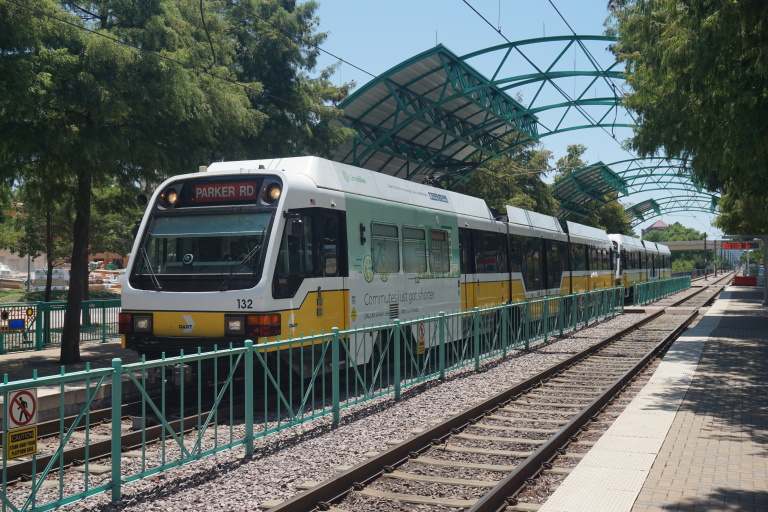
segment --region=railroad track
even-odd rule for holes
[[[57,466],[65,470],[75,465],[81,464],[84,460],[95,461],[112,455],[110,420],[111,409],[102,409],[89,412],[89,428],[74,425],[74,417],[40,423],[38,427],[40,452],[36,459],[37,467],[46,467],[59,445],[59,433],[63,425],[65,432],[75,428],[74,439],[70,440]],[[121,414],[123,419],[122,423],[121,444],[124,453],[130,453],[133,448],[144,445],[163,436],[163,426],[151,425],[144,429],[136,429],[133,418],[142,415],[141,402],[130,404],[124,404]],[[558,407],[559,413],[550,418],[527,422],[530,426],[516,424],[507,427],[524,432],[532,431],[539,438],[545,433],[549,435],[566,424],[566,419],[579,407]],[[491,439],[495,437],[505,437],[511,432],[517,431],[503,428],[488,428],[497,435],[483,435],[470,432],[481,427],[470,427],[462,437],[455,438],[462,442],[471,441],[477,443],[511,443],[507,440]],[[32,460],[19,460],[6,465],[8,484],[29,479],[33,469]],[[179,414],[177,419],[168,422],[169,428],[177,433],[182,430],[186,433],[195,431],[198,418],[208,412],[196,413],[183,417]],[[521,446],[500,451],[514,452],[513,460],[528,457],[540,443],[517,443]],[[430,443],[435,439],[442,439],[443,452],[453,454],[453,441],[449,440],[448,433],[430,437]],[[677,306],[694,296],[706,296],[706,300],[711,299],[713,286],[701,288],[672,306]],[[579,395],[572,389],[572,403],[582,405],[590,395]],[[457,422],[455,418],[450,421],[452,430],[464,422]],[[547,377],[542,375],[535,378],[534,386]],[[478,470],[496,472],[497,468],[474,468]],[[502,469],[510,469],[509,463],[501,464]],[[522,394],[521,388],[509,396]],[[390,479],[395,480],[402,474],[396,473]],[[422,464],[423,458],[413,464]],[[629,360],[627,356],[622,356],[622,360]],[[489,408],[495,406],[489,405],[482,407]],[[236,408],[242,408],[240,403]],[[495,427],[505,427],[499,424]],[[425,480],[421,478],[412,481]],[[592,386],[596,389],[601,386]]]
[[[632,382],[645,372],[649,376],[664,352],[696,317],[701,306],[714,299],[721,287],[713,283],[672,304],[677,308],[691,305],[693,311],[685,315],[656,312],[613,336],[523,382],[404,441],[394,440],[391,448],[319,484],[309,483],[306,491],[272,508],[271,512],[323,511],[348,512],[367,510],[379,512],[421,510],[427,505],[431,511],[466,509],[473,511],[535,511],[606,429],[639,387]]]

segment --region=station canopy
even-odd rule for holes
[[[329,156],[335,160],[408,180],[448,188],[469,177],[475,169],[523,144],[559,133],[592,128],[607,130],[637,125],[633,113],[627,112],[630,122],[617,121],[624,75],[617,61],[599,63],[597,56],[610,53],[598,47],[616,41],[608,36],[573,35],[548,37],[506,43],[458,56],[441,45],[414,56],[373,79],[338,105],[344,114],[336,122],[354,131],[354,136]],[[625,208],[628,222],[632,227],[651,217],[674,211],[714,212],[720,197],[701,188],[686,161],[649,157],[610,163],[597,162],[570,174],[553,185],[552,193],[561,205],[558,218],[577,222],[599,208],[620,198],[646,192],[667,191],[669,196],[653,193],[653,198]],[[535,47],[537,55],[549,49],[550,62],[538,66],[522,51],[523,47]],[[476,61],[490,71],[488,78],[472,66]],[[570,54],[578,55],[583,68],[577,69]]]
[[[358,134],[332,156],[336,160],[405,179],[430,182],[429,177],[436,171],[454,172],[471,169],[478,164],[469,160],[475,153],[482,152],[492,157],[499,157],[522,139],[528,140],[537,138],[537,119],[521,104],[497,87],[488,85],[488,80],[443,46],[439,45],[400,64],[368,83],[338,106],[345,112],[341,123],[355,130]]]

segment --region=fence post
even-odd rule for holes
[[[546,343],[548,339],[549,329],[550,325],[549,324],[549,298],[545,298],[544,301],[542,316],[543,316],[544,336],[544,342]]]
[[[440,380],[445,380],[445,368],[446,362],[445,343],[446,321],[445,316],[445,312],[441,311],[439,313],[438,325],[439,335],[439,366]]]
[[[253,406],[254,380],[253,360],[254,356],[254,346],[252,340],[245,340],[245,346],[246,350],[245,354],[245,384],[244,395],[245,407],[244,412],[245,434],[245,457],[252,457],[254,453],[254,413]]]
[[[504,302],[503,306],[500,310],[502,317],[501,327],[502,333],[502,358],[506,360],[507,352],[507,348],[509,340],[508,329],[508,315],[511,310],[508,304]]]
[[[106,333],[107,329],[106,328],[107,324],[106,305],[105,303],[100,303],[102,312],[101,329],[102,333],[101,334],[101,342],[106,344],[106,337],[107,339]]]
[[[340,422],[340,363],[339,359],[340,355],[339,340],[339,329],[333,326],[332,331],[331,345],[332,365],[332,422],[334,426],[338,426]]]
[[[121,438],[122,432],[121,428],[122,418],[122,362],[120,358],[113,358],[112,361],[111,404],[112,409],[111,420],[111,449],[112,453],[111,466],[111,497],[113,502],[121,501],[121,447]]]
[[[479,308],[475,306],[473,316],[473,348],[475,364],[474,365],[475,372],[479,372],[480,368],[480,351],[479,328]]]
[[[401,342],[400,319],[393,319],[394,327],[393,349],[394,367],[394,397],[396,401],[401,399],[401,377],[402,373],[401,362]]]
[[[36,317],[35,322],[36,326],[35,331],[35,350],[43,350],[43,331],[42,312],[40,307],[42,303],[37,301],[36,306]]]
[[[530,338],[529,334],[530,328],[530,302],[526,300],[524,314],[525,318],[524,323],[525,351],[529,350],[530,342]]]

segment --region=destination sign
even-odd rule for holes
[[[192,201],[196,203],[231,201],[238,201],[255,200],[257,197],[258,187],[256,182],[249,181],[247,182],[207,183],[199,183],[194,185],[194,189]]]
[[[723,242],[723,249],[736,249],[740,250],[753,249],[759,249],[760,242]]]

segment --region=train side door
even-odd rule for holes
[[[478,277],[476,272],[474,255],[475,253],[472,232],[470,229],[460,228],[459,233],[460,257],[460,267],[461,277],[460,281],[461,291],[461,308],[464,310],[470,310],[475,307],[477,296]]]

